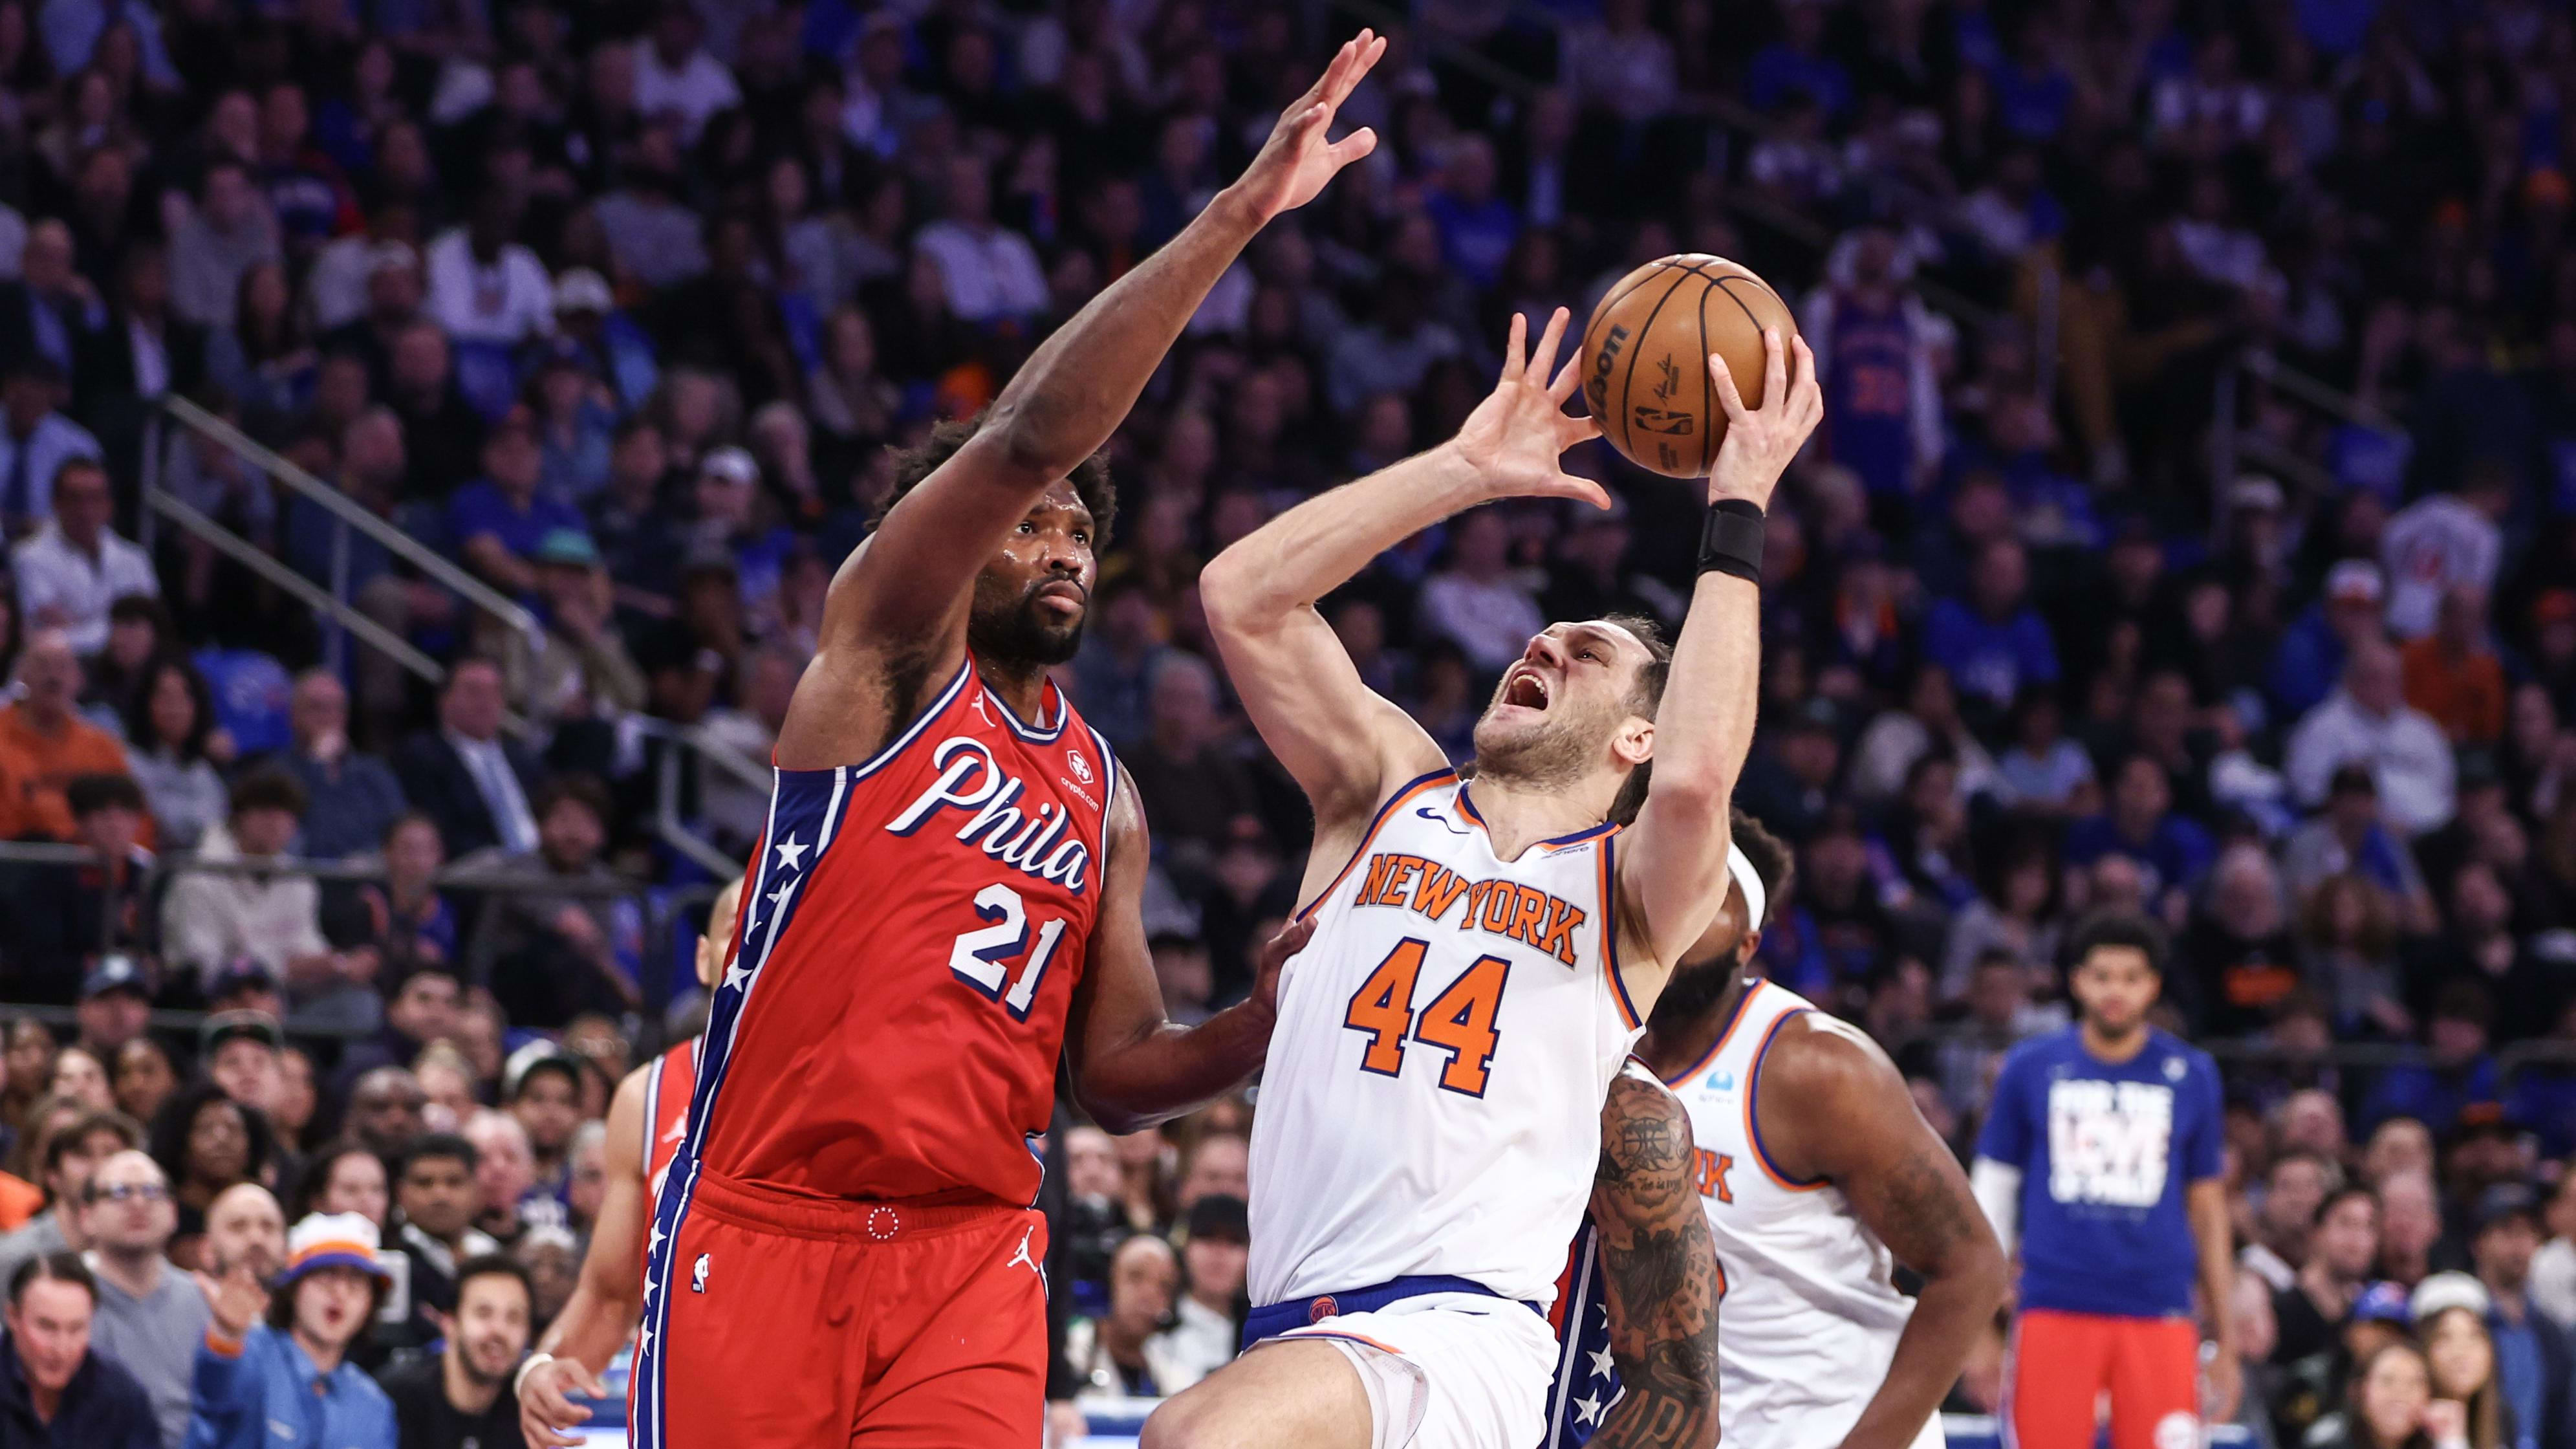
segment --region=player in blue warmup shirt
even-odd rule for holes
[[[2161,987],[2163,934],[2143,918],[2105,915],[2084,922],[2073,939],[2070,985],[2080,1011],[2079,1025],[2024,1042],[2006,1057],[1978,1149],[1971,1182],[2008,1252],[2020,1228],[2020,1313],[2006,1380],[2008,1440],[2017,1449],[2092,1449],[2099,1394],[2111,1394],[2110,1449],[2186,1449],[2201,1442],[2200,1338],[2192,1317],[2195,1285],[2209,1308],[2217,1346],[2207,1382],[2209,1413],[2231,1418],[2240,1386],[2233,1331],[2224,1309],[2232,1279],[2231,1240],[2221,1173],[2222,1105],[2218,1073],[2209,1056],[2145,1021]]]

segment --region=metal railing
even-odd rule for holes
[[[642,937],[636,982],[639,1047],[658,1049],[671,994],[673,967],[683,943],[676,933],[680,921],[719,892],[718,883],[663,888],[626,876],[562,878],[526,870],[510,859],[471,856],[436,873],[429,884],[438,894],[468,897],[545,896],[586,900],[632,900],[642,918]],[[286,874],[328,883],[385,885],[391,879],[381,862],[365,858],[337,861],[296,858],[207,857],[193,852],[169,852],[137,867],[135,895],[157,923],[167,885],[186,874],[270,877]],[[77,868],[95,863],[96,855],[85,846],[37,842],[0,842],[0,883],[22,869]],[[56,1025],[74,1022],[74,1007],[0,1001],[0,1014],[24,1016]],[[374,1028],[350,1028],[289,1019],[288,1034],[322,1040],[368,1035]],[[204,1022],[206,1012],[156,1009],[149,1023],[154,1030],[191,1032]],[[112,934],[96,943],[102,952],[130,948]],[[114,930],[113,919],[102,919],[102,931]],[[739,868],[739,862],[728,862],[724,876]]]
[[[532,652],[542,647],[545,629],[528,609],[339,490],[185,397],[166,393],[146,430],[140,538],[147,553],[154,545],[153,522],[163,518],[313,611],[325,628],[325,655],[334,672],[345,671],[347,641],[353,638],[434,687],[444,682],[446,667],[355,605],[350,598],[350,540],[360,534],[523,639]],[[332,519],[330,579],[326,588],[164,487],[160,476],[164,419],[231,452],[289,492],[325,510]],[[772,777],[767,767],[693,731],[641,714],[631,720],[641,733],[662,743],[655,787],[654,832],[659,842],[721,880],[739,871],[740,861],[691,827],[682,810],[684,754],[755,789],[768,790]],[[504,718],[512,734],[529,735],[529,722],[512,710]]]

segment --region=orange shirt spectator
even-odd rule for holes
[[[5,1172],[0,1172],[0,1232],[13,1231],[22,1226],[44,1207],[44,1193],[32,1184]]]
[[[2502,738],[2507,708],[2507,687],[2501,663],[2485,639],[2486,595],[2480,590],[2464,586],[2450,590],[2441,601],[2434,631],[2403,646],[2401,653],[2403,690],[2406,702],[2438,724],[2454,746],[2492,743]]]
[[[129,774],[123,747],[114,736],[79,717],[72,709],[82,677],[78,659],[61,630],[45,630],[31,638],[22,656],[19,670],[22,698],[0,712],[0,839],[74,840],[76,831],[64,789],[73,778],[85,774]]]

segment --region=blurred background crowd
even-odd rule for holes
[[[1383,141],[1315,206],[1276,223],[1216,289],[1110,451],[1125,496],[1067,688],[1125,759],[1153,822],[1152,949],[1172,1014],[1189,1021],[1245,989],[1249,946],[1289,909],[1309,830],[1301,799],[1234,711],[1194,594],[1198,564],[1294,501],[1445,437],[1484,391],[1510,315],[1588,305],[1632,266],[1683,249],[1742,259],[1794,301],[1825,377],[1828,419],[1769,523],[1762,724],[1738,799],[1798,851],[1761,964],[1886,1045],[1937,1128],[1969,1142],[2002,1050],[2065,1019],[2057,941],[2076,911],[2132,905],[2175,931],[2165,1018],[2226,1066],[2255,1383],[2244,1420],[2260,1436],[2370,1439],[2371,1334],[2422,1334],[2436,1391],[2485,1403],[2476,1449],[2576,1440],[2576,577],[2576,17],[2546,0],[1313,0],[698,0],[0,0],[0,674],[0,998],[8,1001],[0,1265],[143,1232],[145,1188],[92,1193],[98,1162],[169,1192],[159,1254],[195,1267],[218,1198],[255,1183],[278,1221],[356,1211],[411,1263],[360,1357],[377,1367],[447,1335],[462,1262],[497,1248],[525,1269],[536,1327],[560,1304],[598,1193],[599,1118],[618,1075],[691,1027],[690,950],[714,886],[760,828],[767,749],[810,648],[825,586],[891,485],[888,449],[982,406],[1045,331],[1170,235],[1240,166],[1341,34],[1374,23],[1396,44],[1345,110]],[[1697,505],[1594,444],[1575,457],[1621,504],[1489,507],[1391,550],[1325,608],[1365,676],[1460,754],[1494,677],[1545,620],[1630,609],[1678,622]],[[1172,1393],[1225,1357],[1242,1304],[1242,1100],[1152,1134],[1053,1133],[1064,1396]],[[187,1384],[149,1383],[178,1439]],[[1991,1352],[1959,1401],[1991,1398]]]

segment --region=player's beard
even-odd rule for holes
[[[988,573],[978,577],[970,612],[968,642],[977,657],[997,664],[1048,667],[1069,662],[1077,654],[1088,609],[1066,623],[1052,621],[1036,600],[1039,589],[1067,580],[1061,575],[1043,575],[1015,591]]]
[[[1748,972],[1740,937],[1722,955],[1704,963],[1686,966],[1672,974],[1650,1011],[1649,1025],[1664,1029],[1678,1029],[1706,1016],[1724,1000],[1731,986]]]
[[[1575,783],[1601,755],[1615,721],[1587,719],[1572,700],[1543,712],[1536,721],[1516,721],[1507,725],[1495,715],[1501,703],[1499,695],[1479,720],[1473,734],[1476,776],[1541,791],[1565,789]]]

